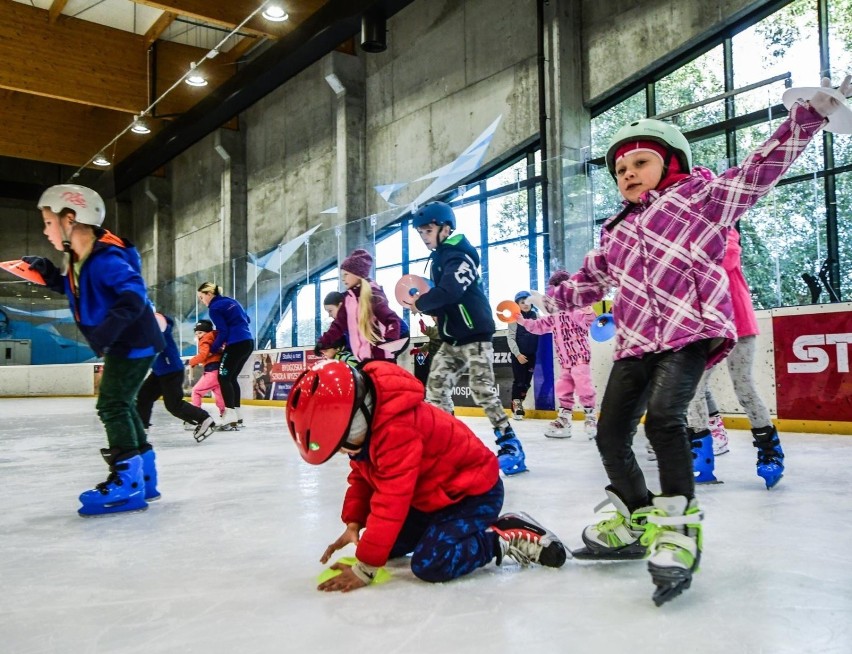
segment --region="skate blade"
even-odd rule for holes
[[[207,439],[213,432],[217,430],[215,426],[211,426],[209,429],[202,433],[198,434],[194,434],[194,438],[198,444]]]
[[[523,468],[517,467],[510,470],[505,470],[501,468],[501,472],[507,476],[512,476],[523,473],[528,471],[528,469],[525,465]]]
[[[85,518],[94,518],[121,513],[129,513],[142,512],[148,509],[147,503],[140,505],[134,505],[130,508],[126,503],[100,507],[88,506],[84,506],[78,509],[78,516]]]
[[[652,597],[654,604],[658,607],[682,594],[683,591],[688,589],[691,585],[691,577],[674,583],[667,583],[657,584],[657,588]]]
[[[557,435],[547,434],[546,432],[545,437],[547,438],[557,440],[567,440],[571,438],[571,435]]]
[[[774,479],[768,479],[764,477],[760,477],[765,481],[767,491],[773,488],[780,482],[783,477],[783,474]]]
[[[587,547],[583,547],[571,551],[572,557],[581,561],[608,561],[612,562],[642,560],[647,556],[647,549],[643,547],[639,548],[630,548],[629,546],[612,552],[597,552]]]
[[[224,432],[233,431],[239,431],[239,427],[234,424],[226,424],[228,425],[223,425],[215,427],[215,431],[226,431]]]
[[[725,482],[714,477],[713,479],[707,480],[703,480],[695,479],[695,485],[713,485],[722,484]]]
[[[145,496],[145,501],[148,503],[160,500],[162,495],[158,493],[157,495],[150,497]]]

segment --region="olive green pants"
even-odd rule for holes
[[[105,355],[101,382],[96,408],[106,431],[109,447],[118,449],[122,452],[137,450],[147,443],[145,426],[136,409],[137,394],[154,360],[154,356],[135,359],[122,358]]]

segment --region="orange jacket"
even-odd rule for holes
[[[213,330],[200,337],[198,341],[198,353],[188,361],[190,366],[203,365],[206,367],[211,364],[217,364],[221,359],[221,352],[215,353],[211,352],[210,348],[217,335],[217,330]]]

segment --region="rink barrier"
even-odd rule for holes
[[[756,312],[760,333],[757,337],[754,379],[779,431],[852,435],[852,405],[847,398],[851,381],[849,348],[852,343],[852,302],[784,308]],[[241,403],[283,407],[292,383],[305,368],[318,360],[310,347],[254,351],[239,376]],[[0,397],[92,396],[96,394],[101,363],[28,366],[0,366]],[[558,372],[556,360],[550,370],[540,364],[537,368],[536,392],[529,392],[525,405],[527,419],[552,420],[556,415],[553,399],[552,381]],[[729,376],[724,366],[711,377],[710,386],[728,429],[748,429],[749,425],[733,391]],[[593,382],[598,394],[598,410],[611,366],[615,339],[602,342],[591,341]],[[508,357],[504,330],[494,337],[494,356],[495,382],[508,415],[510,402],[506,396],[512,377],[507,377]],[[454,397],[456,415],[483,416],[483,411],[474,403],[463,376],[458,385],[460,391]],[[400,356],[398,363],[409,371],[415,371],[415,362],[410,350]],[[412,338],[410,349],[425,344],[426,338]],[[185,390],[188,395],[192,380],[188,373]],[[574,410],[574,420],[582,420],[583,412]]]

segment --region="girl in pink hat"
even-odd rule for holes
[[[328,330],[318,340],[315,351],[332,359],[341,342],[348,342],[352,352],[358,360],[371,359],[394,360],[399,351],[405,348],[405,344],[391,350],[383,348],[382,344],[388,344],[405,337],[402,320],[390,307],[381,286],[369,278],[374,259],[365,249],[355,249],[341,264],[341,277],[346,290],[344,300]]]

